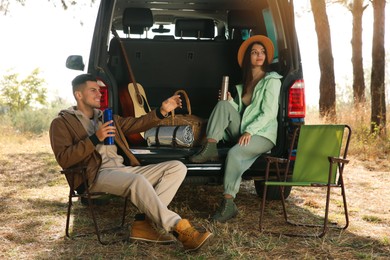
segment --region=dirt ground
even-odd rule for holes
[[[390,190],[387,185],[390,181],[389,161],[383,160],[361,161],[354,156],[350,157],[351,162],[345,169],[347,196],[349,211],[350,225],[346,231],[331,230],[324,238],[298,238],[259,232],[258,227],[260,199],[255,193],[252,181],[245,181],[236,200],[240,213],[233,221],[225,224],[216,224],[207,220],[220,200],[221,186],[182,186],[170,207],[198,226],[210,229],[215,235],[209,246],[196,253],[185,253],[179,243],[165,246],[126,242],[105,246],[99,245],[94,234],[83,238],[67,239],[64,233],[67,201],[67,184],[59,172],[59,168],[52,155],[47,134],[38,138],[14,137],[1,137],[0,162],[0,259],[191,259],[390,259]],[[287,200],[293,215],[298,215],[298,220],[316,219],[320,216],[323,194],[318,190],[305,191],[296,187]],[[282,220],[280,202],[273,201],[267,204],[264,223],[271,231],[285,231],[287,227]],[[75,200],[71,226],[72,232],[78,230],[91,230],[91,222],[87,219],[88,210]],[[111,223],[120,215],[120,200],[113,200],[109,205],[99,209],[104,224]],[[332,212],[330,216],[332,220],[342,222],[341,201],[338,192],[332,192]],[[129,225],[136,211],[135,207],[130,207],[126,220]]]

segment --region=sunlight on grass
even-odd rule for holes
[[[144,243],[119,243],[108,246],[101,246],[94,235],[81,238],[67,239],[65,235],[65,225],[67,206],[68,186],[52,153],[47,133],[32,135],[16,133],[11,127],[3,124],[0,128],[0,216],[2,223],[0,230],[0,258],[5,259],[150,259],[353,259],[385,259],[390,253],[390,220],[389,211],[390,191],[386,185],[390,182],[389,165],[389,141],[369,133],[369,116],[362,112],[340,111],[338,122],[351,125],[353,132],[350,153],[351,162],[345,168],[347,195],[350,217],[350,227],[344,231],[330,231],[323,239],[305,238],[296,238],[259,232],[258,225],[260,200],[255,193],[253,181],[244,181],[236,200],[240,211],[238,217],[226,224],[210,222],[209,217],[214,211],[219,202],[222,186],[182,186],[169,207],[201,228],[205,227],[213,231],[215,236],[208,248],[196,253],[185,253],[179,243],[164,246]],[[309,191],[294,188],[287,201],[291,209],[291,214],[299,220],[322,221],[323,194],[317,190]],[[75,200],[71,218],[71,231],[93,231],[93,226],[88,214],[88,209]],[[288,229],[283,219],[280,201],[272,201],[266,206],[265,221],[268,228],[282,232]],[[120,200],[112,200],[108,206],[97,208],[103,225],[117,223],[121,212]],[[344,217],[341,213],[341,200],[335,196],[331,201],[332,212],[329,217],[333,221],[343,222]],[[321,123],[316,112],[309,111],[306,124]],[[129,206],[126,218],[128,224],[132,224],[133,216],[137,211],[134,206]]]
[[[370,109],[364,105],[355,108],[350,104],[348,105],[342,105],[338,107],[337,114],[337,118],[336,122],[331,122],[333,123],[349,125],[352,129],[351,143],[349,147],[349,155],[353,156],[365,162],[365,165],[373,169],[383,169],[390,170],[390,165],[388,162],[390,161],[390,123],[387,119],[386,132],[386,136],[380,136],[377,131],[371,132],[370,113]],[[318,111],[309,108],[305,122],[307,124],[320,124],[329,123],[326,118],[320,120]],[[390,107],[388,107],[386,111],[390,111]]]
[[[381,218],[380,218],[376,216],[368,216],[366,215],[362,217],[362,219],[368,222],[373,223],[380,223],[382,222]]]
[[[390,237],[389,236],[385,236],[384,238],[383,236],[382,242],[384,246],[390,246]]]

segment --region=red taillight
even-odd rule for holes
[[[99,79],[98,78],[97,82],[100,87],[100,91],[102,95],[101,97],[100,104],[100,109],[103,110],[109,107],[108,96],[109,96],[108,91],[107,85],[101,80]]]
[[[306,108],[305,104],[305,100],[304,87],[305,85],[303,80],[296,80],[292,86],[289,91],[288,110],[288,117],[293,118],[301,118],[305,117]]]

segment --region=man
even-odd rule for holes
[[[176,95],[169,98],[162,103],[161,107],[138,118],[125,118],[115,115],[112,121],[102,123],[102,111],[99,110],[101,94],[95,77],[89,74],[83,74],[76,77],[72,82],[73,92],[77,105],[66,110],[61,111],[51,124],[50,131],[50,137],[51,145],[57,161],[62,168],[67,168],[81,166],[87,166],[87,184],[92,192],[105,192],[129,198],[142,214],[137,214],[135,220],[132,225],[130,239],[159,243],[169,243],[174,242],[168,233],[162,234],[155,230],[153,223],[174,235],[183,245],[186,250],[197,250],[213,235],[209,232],[199,232],[186,219],[182,219],[177,213],[169,210],[167,206],[172,200],[183,180],[187,170],[184,164],[178,161],[170,161],[153,165],[141,166],[139,162],[131,152],[124,135],[142,132],[154,126],[170,112],[181,105],[180,96]],[[106,137],[115,137],[115,145],[106,145],[102,143]],[[74,187],[83,187],[82,179],[75,179]],[[110,126],[113,122],[114,126]]]

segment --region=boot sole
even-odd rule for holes
[[[167,240],[163,241],[159,240],[154,240],[145,238],[135,237],[129,237],[129,240],[134,242],[136,241],[140,241],[150,243],[161,244],[165,245],[172,244],[176,242],[177,241],[173,239],[171,240]]]
[[[213,233],[210,233],[203,242],[199,245],[197,246],[199,247],[189,249],[185,249],[186,252],[191,252],[196,251],[200,249],[204,246],[208,244],[209,244],[210,241],[213,236]]]
[[[225,223],[230,220],[234,218],[238,215],[238,212],[237,212],[233,215],[232,216],[232,217],[228,219],[224,220],[220,220],[216,219],[213,218],[213,221],[221,223]]]

